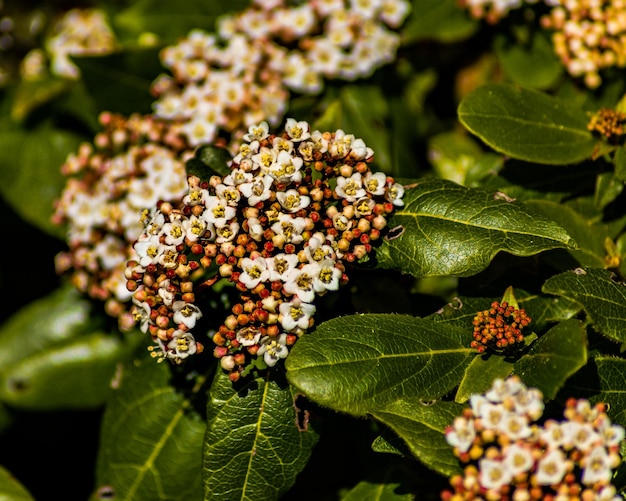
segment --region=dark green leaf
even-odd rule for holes
[[[69,84],[66,80],[55,78],[43,78],[34,80],[22,80],[18,86],[12,103],[11,118],[19,123],[23,120],[34,110],[48,102],[56,98],[66,90]]]
[[[608,172],[606,173],[598,174],[595,193],[595,204],[600,210],[604,209],[607,205],[615,200],[624,190],[624,181],[616,174]]]
[[[542,30],[529,33],[525,30],[520,35],[529,39],[520,41],[520,37],[512,37],[510,33],[506,35],[503,33],[496,37],[494,45],[496,55],[507,77],[517,84],[538,89],[546,89],[553,85],[563,73],[563,64],[556,55],[548,33]]]
[[[529,256],[545,250],[562,247],[574,247],[575,243],[561,226],[519,203],[508,201],[500,195],[477,189],[471,189],[438,178],[420,181],[406,190],[403,200],[406,204],[397,210],[391,218],[388,227],[403,229],[397,238],[386,238],[376,252],[379,264],[383,268],[399,269],[416,277],[453,275],[458,276],[470,276],[484,269],[498,252],[505,251],[518,256]]]
[[[205,500],[241,501],[246,500],[255,501],[276,500],[292,486],[298,473],[303,469],[317,440],[317,434],[311,429],[299,429],[293,394],[285,381],[278,382],[269,375],[264,378],[256,378],[235,389],[228,376],[220,372],[216,376],[210,391],[207,412],[208,425],[205,437],[203,469]]]
[[[415,497],[403,487],[403,480],[408,483],[409,478],[402,478],[402,472],[394,466],[390,466],[382,472],[378,472],[375,479],[368,480],[360,482],[341,497],[341,501],[412,501]]]
[[[604,259],[606,252],[604,245],[605,240],[608,236],[608,231],[604,226],[586,219],[572,208],[556,202],[544,200],[531,200],[526,202],[526,205],[561,225],[578,245],[578,249],[568,251],[581,266],[596,267],[604,267],[605,263]]]
[[[219,16],[228,12],[242,10],[247,7],[249,2],[242,0],[232,0],[228,2],[209,2],[197,0],[184,0],[173,3],[166,0],[140,0],[129,3],[127,8],[112,17],[112,23],[117,32],[124,38],[135,39],[144,33],[154,33],[165,43],[173,43],[193,29],[201,29],[213,32],[215,21]]]
[[[450,180],[463,185],[468,173],[478,163],[478,159],[482,154],[482,150],[475,140],[464,133],[456,130],[444,132],[433,136],[428,140],[428,157],[438,177]]]
[[[626,360],[620,358],[610,357],[596,357],[593,362],[597,368],[597,372],[600,385],[598,389],[594,389],[594,394],[599,389],[599,393],[597,393],[590,399],[595,402],[603,402],[609,404],[609,415],[613,422],[626,426],[626,388],[623,383],[626,379]]]
[[[533,331],[540,333],[545,331],[547,327],[559,322],[575,317],[582,309],[579,303],[564,297],[560,297],[537,295],[525,295],[518,298],[520,305],[530,316],[532,320],[530,327]]]
[[[154,48],[128,50],[104,56],[84,57],[76,58],[75,62],[80,69],[82,79],[88,92],[92,97],[97,106],[97,112],[110,111],[129,115],[134,112],[149,113],[154,99],[150,92],[151,83],[161,73],[163,69],[159,59],[159,48]]]
[[[29,357],[63,344],[77,338],[95,327],[93,320],[90,316],[91,310],[90,303],[82,298],[74,287],[67,286],[56,290],[49,295],[30,303],[12,315],[0,328],[0,372],[14,364]]]
[[[0,133],[0,171],[3,181],[0,185],[0,192],[4,198],[25,220],[46,232],[56,236],[63,236],[64,232],[61,228],[52,224],[50,220],[53,209],[53,202],[60,194],[65,183],[60,168],[68,154],[76,150],[81,140],[78,135],[54,128],[48,124],[43,124],[33,129],[8,128]]]
[[[323,323],[312,333],[302,337],[294,347],[286,362],[288,380],[303,394],[320,405],[359,416],[365,415],[397,399],[418,398],[427,400],[439,398],[459,383],[465,368],[475,353],[469,346],[472,334],[450,326],[423,319],[402,315],[369,314],[340,317]]]
[[[579,162],[592,157],[596,141],[587,129],[588,118],[585,112],[567,102],[533,89],[527,89],[512,85],[495,83],[482,86],[467,95],[460,104],[458,110],[458,117],[467,128],[495,150],[519,159],[533,162],[560,165]]]
[[[404,440],[412,453],[425,464],[442,474],[447,476],[460,472],[458,460],[454,455],[452,447],[446,442],[444,433],[447,426],[451,424],[456,416],[460,415],[464,407],[454,402],[438,401],[433,403],[425,402],[415,399],[401,399],[374,410],[371,414],[390,428]]]
[[[54,346],[34,354],[4,369],[0,375],[0,399],[13,407],[34,410],[62,409],[67,408],[92,408],[102,405],[108,395],[117,363],[124,358],[130,348],[114,335],[102,333],[94,333],[77,338],[63,344]]]
[[[552,277],[545,282],[542,289],[543,292],[569,298],[578,302],[582,305],[589,319],[600,332],[609,338],[622,343],[626,342],[626,285],[614,280],[615,276],[612,272],[602,269],[587,268],[568,271]]]
[[[469,365],[456,393],[455,401],[461,403],[466,402],[472,394],[483,394],[490,389],[495,379],[504,379],[512,373],[514,368],[513,363],[502,356],[492,354],[487,356],[486,355],[476,356]]]
[[[208,180],[212,175],[225,176],[232,172],[228,164],[233,158],[226,149],[210,145],[198,147],[195,153],[194,157],[186,162],[186,170],[188,175],[194,175],[203,180]]]
[[[437,40],[443,42],[456,42],[470,37],[479,28],[479,23],[470,17],[467,12],[459,7],[457,0],[413,0],[412,11],[402,30],[402,36],[405,44],[413,43],[422,40]]]
[[[4,467],[0,466],[0,501],[34,501],[34,499],[22,484]]]
[[[626,146],[622,146],[622,147],[618,149],[615,153],[614,159],[615,173],[616,176],[623,181],[626,181]]]
[[[376,165],[385,172],[389,172],[391,168],[390,137],[388,128],[385,122],[389,114],[389,107],[385,96],[379,87],[364,85],[346,85],[341,88],[339,97],[328,106],[324,113],[315,123],[313,128],[318,130],[331,132],[340,129],[363,139],[366,144],[374,150]]]
[[[519,375],[527,386],[537,388],[541,390],[546,401],[553,399],[569,377],[586,364],[587,360],[587,340],[584,325],[576,319],[568,319],[556,325],[532,344],[528,352],[514,364],[514,373]]]
[[[167,364],[158,364],[154,359],[144,356],[124,365],[116,376],[115,385],[107,404],[103,419],[97,462],[96,486],[92,499],[97,500],[96,493],[108,489],[117,501],[137,501],[162,499],[185,501],[202,500],[201,466],[203,437],[206,426],[202,418],[193,409],[191,400],[170,384],[171,372]],[[199,390],[195,388],[192,395]]]

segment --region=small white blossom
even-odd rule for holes
[[[246,141],[251,142],[255,140],[261,140],[266,138],[269,134],[269,124],[264,121],[257,125],[253,125],[248,128],[248,133],[243,136],[243,139]]]
[[[293,189],[284,192],[277,192],[276,197],[281,205],[287,212],[291,213],[296,212],[301,209],[308,207],[310,203],[310,199],[308,196],[300,195],[297,190]]]
[[[239,281],[245,285],[248,289],[252,289],[260,283],[268,280],[270,273],[267,268],[266,259],[261,257],[256,257],[255,259],[247,258],[243,258],[241,261],[241,267],[243,271],[239,277]]]
[[[485,459],[484,458],[479,461],[480,477],[480,484],[487,489],[499,490],[505,485],[509,484],[511,480],[511,475],[507,464],[497,460]]]
[[[286,339],[287,335],[283,333],[276,337],[271,337],[267,336],[262,339],[260,345],[257,355],[262,356],[266,364],[270,367],[274,366],[281,358],[286,358],[289,352],[286,343]]]
[[[236,331],[236,338],[239,343],[243,346],[251,346],[256,345],[259,341],[261,337],[261,332],[257,329],[253,327],[249,326]]]
[[[476,436],[473,420],[469,420],[464,417],[459,416],[455,418],[450,430],[446,431],[445,437],[448,444],[458,449],[462,453],[467,452],[470,448]]]
[[[608,454],[603,446],[597,446],[590,451],[585,459],[586,464],[585,465],[582,476],[582,483],[586,485],[592,485],[598,483],[605,484],[609,483],[612,475],[611,462]]]
[[[339,197],[344,198],[350,202],[354,202],[358,199],[366,196],[366,192],[362,185],[362,177],[359,172],[355,172],[348,178],[341,176],[337,177],[337,185],[335,188],[335,192]]]
[[[202,312],[197,306],[183,301],[175,301],[172,305],[174,323],[179,324],[184,324],[189,329],[194,328],[198,319],[202,317]]]
[[[194,337],[191,333],[180,330],[176,330],[172,336],[172,338],[167,345],[167,357],[175,360],[176,361],[180,361],[197,352],[197,345]]]
[[[309,125],[306,121],[297,121],[292,118],[287,118],[286,122],[285,129],[291,140],[295,142],[299,142],[310,138]]]
[[[280,316],[279,319],[285,331],[290,332],[298,329],[305,331],[309,326],[309,320],[314,314],[316,310],[315,306],[313,304],[303,303],[297,300],[290,302],[283,302],[279,307]]]
[[[537,465],[537,470],[535,476],[536,481],[540,485],[555,485],[561,482],[567,470],[567,463],[563,453],[560,449],[552,449],[547,452],[539,461]]]

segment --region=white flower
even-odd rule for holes
[[[445,437],[448,444],[458,449],[462,453],[467,452],[470,448],[476,435],[473,419],[472,421],[460,416],[454,419],[452,426],[449,430],[446,431]]]
[[[597,446],[590,451],[585,459],[585,467],[582,476],[582,483],[586,485],[592,485],[598,483],[605,484],[609,484],[612,474],[611,463],[610,458],[603,446]]]
[[[267,336],[262,339],[260,345],[257,355],[262,355],[265,362],[269,367],[273,366],[280,360],[278,359],[286,358],[289,352],[286,343],[287,334],[283,333],[276,337]]]
[[[261,282],[267,281],[270,275],[265,258],[257,257],[255,259],[247,258],[243,258],[241,262],[241,267],[243,270],[239,277],[239,281],[245,285],[248,289],[252,289],[258,285]]]
[[[209,236],[206,238],[211,238],[212,233],[212,229],[205,219],[196,216],[192,214],[188,219],[183,220],[182,225],[185,232],[185,236],[189,241],[194,242],[205,235],[205,233],[209,232]]]
[[[163,252],[163,246],[159,243],[160,238],[159,235],[143,235],[133,246],[139,259],[139,263],[143,268],[151,264],[156,264],[160,256]]]
[[[386,182],[386,175],[381,172],[376,173],[368,172],[365,177],[363,181],[363,185],[366,191],[373,195],[378,196],[385,194]]]
[[[234,240],[238,233],[239,229],[239,224],[236,222],[232,222],[216,228],[216,233],[217,237],[215,241],[220,244]]]
[[[150,317],[151,309],[149,305],[145,302],[140,302],[134,299],[134,296],[132,300],[134,304],[131,311],[134,318],[135,322],[139,324],[139,327],[142,333],[146,333],[150,325]]]
[[[526,415],[533,420],[537,420],[543,413],[544,408],[543,395],[539,389],[522,387],[515,394],[513,398],[515,412]]]
[[[566,421],[560,425],[565,439],[563,444],[566,449],[570,447],[575,447],[579,450],[585,452],[591,450],[592,446],[601,441],[601,436],[596,432],[595,432],[591,423],[584,423],[573,421]]]
[[[306,208],[310,203],[310,199],[308,196],[300,195],[297,190],[291,189],[284,192],[277,192],[276,197],[281,205],[287,212],[292,213],[297,212],[298,210]]]
[[[293,157],[286,151],[280,151],[274,162],[269,166],[269,173],[278,183],[285,184],[293,182],[298,183],[303,179],[300,170],[303,164],[303,159],[297,156]]]
[[[250,326],[248,327],[242,328],[236,331],[236,338],[239,343],[243,346],[251,346],[256,345],[259,341],[261,337],[261,332],[255,327]]]
[[[306,225],[306,220],[301,217],[294,217],[288,214],[284,214],[280,213],[278,217],[278,221],[274,223],[271,227],[275,234],[283,239],[285,243],[299,244],[303,239],[301,234],[304,230]]]
[[[476,413],[477,417],[481,418],[483,426],[487,429],[495,430],[500,428],[505,418],[508,413],[502,404],[494,404],[489,402],[485,402],[480,406],[480,410]]]
[[[206,201],[205,205],[206,209],[202,215],[203,219],[216,226],[223,226],[236,216],[236,208],[232,207],[227,204],[227,201],[222,198],[215,196],[209,196]]]
[[[316,234],[308,240],[308,244],[304,249],[305,256],[309,262],[315,262],[319,263],[325,260],[334,260],[335,254],[332,246],[325,244],[325,238],[323,234]]]
[[[191,333],[180,330],[177,330],[173,333],[171,341],[168,342],[167,347],[167,357],[179,361],[184,359],[191,355],[195,354],[197,350],[197,347],[195,339]]]
[[[260,202],[266,200],[270,197],[272,192],[270,188],[271,188],[273,182],[273,178],[269,175],[260,174],[262,175],[255,176],[250,182],[243,183],[238,186],[239,190],[247,199],[250,206],[254,206]]]
[[[305,140],[310,138],[309,125],[306,121],[297,121],[291,117],[286,119],[285,131],[289,136],[292,141],[297,142]]]
[[[183,227],[182,220],[179,218],[175,218],[169,222],[168,222],[163,225],[162,232],[165,236],[165,244],[176,246],[182,243],[185,237],[185,231]]]
[[[243,139],[246,141],[251,142],[255,140],[261,140],[266,138],[269,134],[269,124],[265,121],[264,121],[257,125],[253,125],[248,128],[248,133],[243,136]]]
[[[484,459],[484,458],[479,461],[480,479],[480,483],[484,488],[498,490],[505,485],[509,484],[511,480],[511,474],[508,468],[508,465],[498,460]]]
[[[318,293],[322,293],[328,290],[338,290],[339,286],[339,281],[342,276],[342,271],[335,266],[335,260],[327,259],[319,263],[319,273],[314,277],[313,284],[314,290]]]
[[[362,177],[359,172],[355,172],[348,178],[341,176],[337,176],[337,184],[335,188],[335,192],[339,197],[344,198],[350,202],[353,202],[360,198],[364,197],[366,195],[366,191],[362,186]]]
[[[562,446],[564,442],[565,438],[564,432],[562,428],[562,424],[553,420],[547,420],[542,429],[540,434],[540,438],[547,444],[549,448],[557,448]]]
[[[297,296],[303,303],[313,303],[315,296],[315,290],[313,286],[314,278],[319,272],[319,265],[315,264],[307,264],[299,268],[292,269],[287,275],[287,280],[283,286],[285,293]]]
[[[516,443],[512,443],[507,449],[504,455],[503,461],[507,466],[508,470],[511,474],[513,476],[529,471],[533,467],[534,461],[532,453],[530,449]]]
[[[189,329],[194,328],[198,319],[202,317],[202,312],[197,306],[183,301],[176,301],[172,304],[173,318],[174,324],[184,324]]]
[[[540,459],[537,465],[537,470],[535,476],[536,481],[540,485],[555,485],[561,482],[567,470],[567,463],[563,453],[560,449],[551,449]]]
[[[224,184],[232,186],[237,186],[243,183],[250,182],[253,178],[253,174],[242,169],[238,168],[239,169],[232,169],[230,173],[224,179]]]
[[[404,202],[402,199],[405,191],[403,186],[399,183],[395,183],[389,187],[387,193],[387,199],[395,206],[404,206]]]
[[[241,196],[239,191],[236,187],[223,184],[218,184],[215,188],[216,195],[228,205],[228,206],[237,207],[239,200]]]
[[[279,319],[284,329],[289,332],[299,329],[303,331],[309,327],[309,320],[314,314],[316,310],[315,306],[313,304],[303,303],[297,299],[291,302],[284,302],[280,304],[279,309],[280,316]]]
[[[498,427],[499,431],[514,441],[519,439],[526,438],[532,435],[532,430],[529,425],[526,417],[512,412],[506,412]]]
[[[298,257],[294,254],[288,254],[280,253],[270,258],[266,258],[266,262],[270,273],[269,278],[270,281],[286,281],[289,272],[297,267],[298,263]]]

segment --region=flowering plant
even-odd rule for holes
[[[0,499],[226,500],[361,499],[618,500],[626,489],[622,456],[626,410],[624,398],[626,323],[626,129],[626,3],[621,1],[495,0],[237,0],[227,3],[148,1],[0,7],[0,97],[3,107],[0,167],[5,175],[0,191],[11,246],[0,268],[5,305],[0,332]],[[59,461],[59,449],[72,459]]]

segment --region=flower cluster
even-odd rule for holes
[[[483,19],[490,24],[495,24],[508,15],[511,10],[517,9],[526,3],[533,4],[539,0],[459,0],[461,7],[467,9],[472,17],[478,19]]]
[[[542,394],[536,389],[526,387],[516,375],[505,380],[497,379],[485,395],[472,395],[469,406],[446,430],[446,439],[461,462],[466,465],[462,474],[450,478],[451,490],[444,491],[440,498],[445,501],[478,499],[499,500],[563,500],[616,501],[621,500],[611,482],[613,470],[620,464],[619,446],[624,437],[624,428],[611,423],[603,403],[593,406],[585,399],[569,399],[566,404],[563,421],[548,419],[541,425],[536,422],[543,414],[544,406]]]
[[[478,312],[473,321],[474,328],[473,333],[474,341],[471,342],[471,347],[476,349],[480,354],[489,348],[497,350],[509,350],[517,345],[524,342],[524,337],[522,331],[523,328],[529,325],[531,319],[527,314],[524,309],[517,309],[505,302],[494,301],[491,305],[490,309]]]
[[[290,346],[313,325],[316,297],[337,289],[347,281],[346,264],[366,257],[372,250],[372,243],[379,239],[394,208],[403,205],[404,188],[383,173],[373,173],[367,165],[373,160],[373,151],[360,139],[341,130],[332,133],[311,131],[307,122],[288,118],[282,134],[270,134],[267,121],[251,126],[231,164],[230,174],[202,179],[194,175],[189,176],[189,188],[180,205],[161,203],[145,219],[145,229],[135,245],[137,258],[129,262],[126,272],[128,289],[133,293],[134,309],[143,332],[149,332],[156,344],[152,349],[153,356],[179,363],[202,348],[191,332],[203,314],[204,305],[199,299],[203,290],[220,280],[230,281],[237,289],[240,299],[218,329],[213,332],[214,354],[234,382],[252,362],[259,368],[275,365],[278,360],[287,356]]]
[[[626,1],[620,0],[546,0],[547,5],[554,6],[550,13],[542,17],[541,22],[544,27],[555,31],[552,37],[556,54],[560,57],[568,72],[574,77],[582,77],[588,88],[597,88],[601,82],[600,71],[610,67],[626,67]]]
[[[154,105],[156,116],[180,122],[182,132],[191,146],[213,142],[220,132],[233,133],[238,140],[248,127],[263,120],[276,127],[283,120],[291,91],[304,94],[315,94],[323,90],[323,78],[352,80],[370,75],[376,68],[393,60],[400,41],[399,35],[388,28],[398,28],[408,13],[411,4],[405,0],[351,0],[347,6],[345,0],[328,0],[312,2],[299,2],[297,7],[288,6],[284,0],[255,0],[250,7],[236,14],[220,18],[217,35],[195,29],[175,45],[162,49],[161,62],[170,72],[157,78],[153,85],[153,92],[157,99]],[[235,151],[238,144],[233,142]]]
[[[592,131],[604,137],[611,143],[616,143],[623,139],[623,137],[626,133],[626,113],[608,108],[603,108],[592,116],[588,124],[588,130]]]
[[[184,157],[192,153],[179,138],[169,130],[167,124],[153,117],[136,114],[128,118],[104,112],[99,118],[104,130],[95,137],[94,144],[84,143],[75,154],[70,154],[62,167],[62,172],[67,178],[66,186],[55,204],[53,223],[67,225],[68,251],[60,253],[55,260],[58,274],[69,274],[73,284],[79,291],[105,303],[105,307],[110,316],[118,317],[123,330],[135,324],[128,310],[131,297],[126,287],[125,271],[126,263],[133,254],[132,245],[143,231],[139,215],[142,209],[153,206],[160,200],[179,201],[187,191]]]
[[[107,16],[103,10],[94,8],[74,8],[64,13],[51,27],[51,34],[45,39],[45,51],[39,47],[32,50],[24,57],[21,66],[21,74],[26,79],[33,79],[45,74],[48,63],[50,72],[54,75],[66,78],[75,79],[79,77],[79,69],[71,60],[71,56],[92,55],[102,55],[112,53],[118,46],[117,40],[108,22]]]

